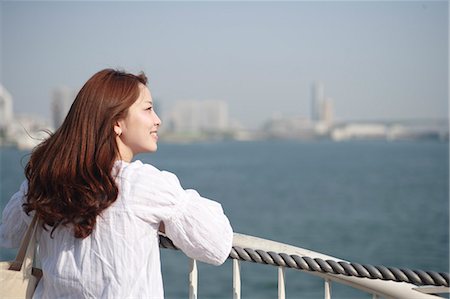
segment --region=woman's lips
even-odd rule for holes
[[[157,131],[153,131],[149,133],[156,139],[158,139],[158,136]]]

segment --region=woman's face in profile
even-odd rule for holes
[[[145,85],[141,84],[139,85],[140,91],[140,96],[129,108],[126,117],[118,122],[120,128],[122,132],[119,137],[123,145],[134,155],[144,152],[155,152],[157,149],[158,134],[157,134],[161,121],[153,108],[153,101],[149,90]]]

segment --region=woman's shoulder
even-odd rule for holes
[[[120,160],[118,160],[117,162],[116,160],[114,167],[118,167],[121,171],[121,175],[128,174],[136,173],[145,174],[145,173],[150,174],[157,174],[161,171],[153,165],[146,163],[141,162],[143,161],[137,160],[130,162],[128,162]]]
[[[162,186],[166,184],[171,186],[175,185],[177,186],[181,184],[177,176],[173,173],[169,171],[159,169],[153,165],[148,163],[144,163],[140,160],[136,160],[129,163],[128,162],[120,161],[121,165],[121,173],[120,175],[124,178],[132,178],[133,182],[137,182],[142,181],[146,182],[147,184],[151,182],[158,185]]]
[[[134,177],[134,179],[139,179],[151,177],[153,178],[157,177],[164,178],[169,175],[167,174],[174,175],[166,171],[162,171],[153,165],[148,163],[144,163],[140,160],[136,160],[131,162],[120,161],[116,161],[116,165],[118,165],[120,169],[120,176],[125,177]]]

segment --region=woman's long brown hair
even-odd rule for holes
[[[27,214],[34,210],[43,223],[52,227],[52,234],[58,225],[69,225],[73,227],[74,236],[78,238],[85,238],[91,234],[95,226],[97,217],[117,199],[118,191],[112,172],[115,160],[120,156],[114,131],[114,124],[120,119],[125,117],[130,106],[138,99],[140,91],[139,84],[147,85],[147,78],[143,73],[136,75],[110,69],[105,69],[92,76],[81,89],[75,99],[61,127],[46,140],[36,147],[33,151],[25,169],[25,174],[28,181],[27,201],[24,205],[24,209]]]

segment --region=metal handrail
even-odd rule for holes
[[[321,277],[325,280],[325,298],[331,298],[331,281],[347,285],[371,294],[375,299],[379,296],[387,298],[437,298],[429,293],[449,293],[449,273],[439,273],[431,271],[400,269],[391,267],[364,265],[349,262],[306,249],[252,236],[234,233],[233,246],[230,256],[233,260],[233,290],[234,298],[240,298],[240,269],[239,260],[278,266],[278,298],[285,298],[284,283],[284,267],[297,269]],[[177,249],[166,236],[160,236],[160,247]],[[197,274],[196,264],[194,260],[191,264],[191,275],[196,286]],[[196,298],[196,287],[191,284],[191,294],[191,298]],[[422,285],[425,287],[417,287]]]

